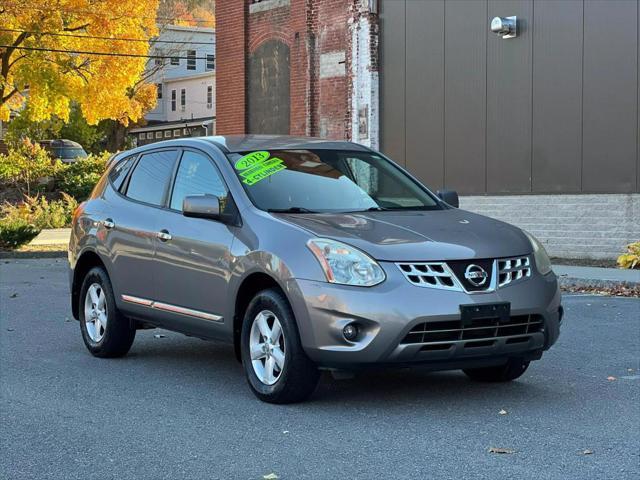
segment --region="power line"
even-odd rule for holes
[[[130,38],[122,38],[99,36],[72,34],[68,34],[53,32],[45,32],[24,30],[5,28],[0,28],[0,31],[19,33],[26,33],[34,35],[47,35],[63,37],[83,38],[116,41],[138,42],[151,43],[180,44],[215,45],[215,42],[182,41],[156,40],[148,39],[150,40]]]
[[[78,9],[59,7],[53,7],[49,9],[39,6],[33,6],[21,4],[16,4],[4,3],[4,7],[12,7],[20,9],[27,9],[39,11],[46,11],[55,10],[67,13],[73,13],[83,15],[90,14],[105,17],[106,15],[105,13],[84,9]],[[192,21],[198,23],[213,23],[216,21],[200,18],[182,19],[178,17],[158,17],[144,16],[138,17],[124,16],[117,17],[107,17],[105,18],[113,20],[123,18],[152,19],[156,21],[164,20],[165,21]]]
[[[132,54],[126,53],[97,52],[93,51],[70,50],[35,47],[29,47],[5,45],[0,45],[0,48],[12,48],[17,50],[38,51],[42,51],[58,53],[66,53],[88,55],[107,56],[141,58],[158,59],[175,59],[198,60],[208,60],[207,57],[183,56],[175,56]]]

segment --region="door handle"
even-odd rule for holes
[[[157,238],[164,242],[171,240],[172,238],[171,234],[165,229],[164,229],[156,233]]]
[[[111,218],[107,218],[102,222],[104,227],[107,229],[111,229],[115,227],[115,224]]]

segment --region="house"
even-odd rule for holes
[[[262,133],[308,135],[351,140],[381,150],[434,190],[453,189],[460,192],[462,208],[511,222],[538,236],[552,256],[571,258],[614,259],[629,242],[640,240],[640,151],[638,87],[638,1],[577,1],[513,0],[501,2],[486,0],[220,0],[216,1],[218,68],[217,75],[218,133]]]
[[[151,57],[147,69],[151,74],[150,81],[157,85],[157,106],[145,115],[146,125],[132,129],[128,132],[138,146],[166,139],[188,136],[212,135],[215,131],[215,30],[210,28],[171,25],[163,28],[162,32],[152,44]]]

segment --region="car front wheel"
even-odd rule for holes
[[[110,280],[105,270],[100,267],[95,267],[87,273],[84,279],[79,300],[79,308],[81,332],[86,347],[94,356],[106,358],[123,356],[128,352],[135,338],[136,330],[129,319],[120,313],[116,306],[113,292]]]
[[[306,355],[301,344],[294,316],[289,304],[281,292],[275,289],[269,289],[258,293],[251,302],[245,313],[241,336],[242,361],[249,384],[253,392],[259,399],[269,403],[285,404],[302,401],[309,397],[316,388],[319,377],[319,370]]]

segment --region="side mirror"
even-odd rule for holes
[[[437,191],[437,196],[443,201],[452,207],[459,208],[459,198],[457,192],[453,190],[443,190],[441,191]]]
[[[221,220],[221,201],[219,197],[209,194],[203,195],[194,195],[186,196],[183,201],[182,210],[184,216],[188,217],[203,218],[215,220]]]

